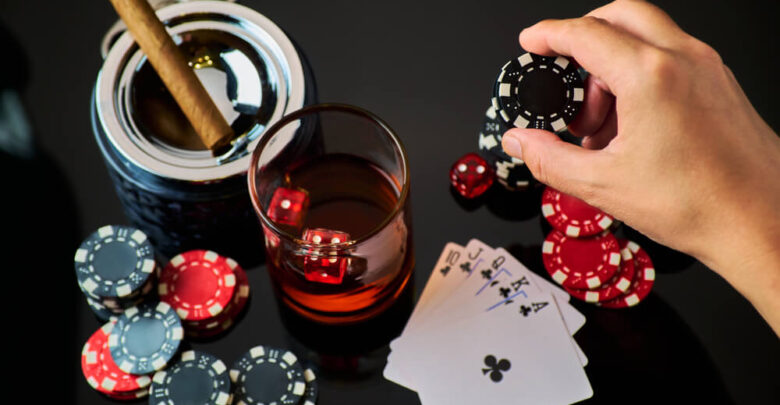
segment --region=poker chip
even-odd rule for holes
[[[546,187],[542,195],[542,204],[541,208],[543,216],[553,227],[571,237],[580,237],[596,235],[608,229],[614,222],[614,218],[600,210],[574,197],[559,191],[550,187]]]
[[[630,287],[635,276],[635,266],[633,254],[627,246],[629,242],[624,239],[617,239],[620,247],[621,260],[619,269],[612,278],[601,286],[593,290],[581,289],[564,288],[569,294],[583,301],[593,303],[607,301],[615,298],[625,293]]]
[[[511,191],[518,191],[527,189],[530,186],[535,183],[535,179],[528,168],[522,160],[515,158],[510,158],[510,160],[505,160],[497,159],[494,164],[497,180],[503,187]]]
[[[563,131],[573,120],[579,111],[584,99],[584,84],[576,65],[572,60],[563,56],[549,57],[529,53],[525,53],[519,57],[508,62],[501,69],[494,88],[493,106],[506,124],[519,128],[535,128],[558,132]]]
[[[624,308],[631,307],[636,305],[648,296],[653,286],[655,278],[655,270],[652,261],[646,251],[634,242],[630,241],[626,244],[634,257],[634,265],[636,269],[636,274],[628,290],[622,295],[611,300],[597,304],[606,308]]]
[[[113,312],[105,306],[100,302],[93,299],[86,295],[86,300],[89,307],[98,319],[104,322],[111,320],[115,320],[119,316]]]
[[[300,405],[315,405],[317,401],[318,393],[319,390],[318,385],[318,381],[314,372],[311,368],[306,368],[303,373],[304,380],[306,384],[305,392],[301,401]]]
[[[79,285],[83,292],[95,299],[103,297],[129,297],[136,293],[148,280],[155,268],[154,253],[151,245],[146,235],[141,231],[132,227],[113,225],[108,225],[100,228],[83,241],[74,256],[74,264]]]
[[[82,372],[88,383],[96,390],[117,399],[127,399],[138,398],[140,391],[146,391],[151,382],[149,375],[133,375],[120,370],[111,357],[108,345],[108,340],[115,322],[108,322],[91,335],[83,347],[81,361]]]
[[[498,182],[506,189],[512,191],[524,190],[537,182],[523,161],[510,156],[504,152],[501,142],[503,135],[509,128],[498,115],[495,108],[491,105],[486,111],[483,126],[478,135],[478,142],[479,150],[481,155],[495,171]]]
[[[302,368],[296,357],[292,352],[260,345],[252,348],[233,364],[230,374],[231,381],[235,384],[235,392],[234,402],[240,404],[275,404],[294,405],[299,404],[306,391],[306,385]]]
[[[138,374],[147,374],[164,368],[177,351],[183,336],[183,329],[180,319],[171,306],[164,302],[146,303],[127,309],[117,320],[108,340],[111,356],[121,370],[127,373]]]
[[[542,254],[544,265],[553,280],[566,287],[577,289],[594,289],[599,287],[614,276],[619,268],[621,259],[620,249],[616,238],[609,232],[588,238],[572,238],[557,230],[553,230],[547,237],[542,246]]]
[[[230,387],[230,381],[226,365],[219,359],[209,354],[190,350],[183,352],[178,360],[166,369],[155,373],[150,390],[150,403],[154,404],[177,405],[201,404],[208,405],[227,405],[231,402]]]
[[[478,135],[478,145],[480,153],[489,163],[494,164],[497,159],[508,161],[513,158],[505,153],[501,143],[503,135],[509,128],[498,115],[496,110],[491,104],[486,111],[482,127]]]
[[[143,398],[149,395],[149,389],[141,389],[136,391],[127,393],[113,394],[104,394],[112,399],[116,400],[125,401],[130,401],[138,399]]]
[[[173,257],[161,272],[158,288],[160,300],[172,306],[182,320],[200,320],[214,317],[220,314],[232,298],[236,282],[235,276],[225,258],[212,251],[204,250],[191,250]]]
[[[246,273],[240,265],[231,258],[226,258],[226,262],[230,267],[235,275],[236,279],[236,285],[232,299],[220,316],[200,321],[187,321],[183,322],[186,328],[187,336],[197,338],[207,338],[215,336],[222,333],[231,328],[239,316],[246,306],[250,296],[250,290],[249,281]]]

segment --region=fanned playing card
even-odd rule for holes
[[[465,369],[477,357],[483,356],[482,369],[489,381],[509,373],[502,369],[512,359],[495,354],[478,354],[482,349],[478,344],[489,336],[489,346],[522,360],[525,365],[538,362],[542,352],[549,361],[538,364],[544,369],[533,378],[523,374],[527,371],[512,373],[519,376],[518,386],[532,385],[520,395],[516,387],[508,388],[476,381],[476,391],[485,390],[482,403],[514,403],[516,397],[532,403],[572,403],[593,395],[582,367],[587,364],[587,358],[571,336],[585,324],[585,319],[569,302],[569,294],[529,270],[502,248],[496,250],[474,238],[464,248],[452,242],[446,245],[401,336],[390,344],[391,351],[384,374],[387,379],[417,391],[424,404],[453,404],[472,399],[467,393],[456,394],[460,389],[446,391],[446,379],[459,378],[471,372]],[[557,387],[555,380],[545,384],[550,369],[577,382],[567,387]],[[475,386],[463,380],[465,391],[473,392]],[[532,346],[532,354],[525,353]],[[529,334],[528,327],[536,328]]]

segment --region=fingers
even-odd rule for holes
[[[636,71],[636,65],[644,49],[650,46],[635,36],[603,19],[592,17],[584,17],[570,20],[548,20],[542,21],[522,31],[520,35],[521,46],[529,52],[546,55],[558,54],[573,57],[582,66],[605,83],[613,94],[619,96],[623,88],[633,81],[632,72]]]
[[[585,84],[585,99],[577,116],[568,126],[569,131],[576,136],[583,137],[590,136],[602,127],[608,114],[614,106],[615,98],[593,75],[587,77]]]
[[[647,42],[662,48],[675,48],[683,39],[688,37],[671,18],[662,10],[653,4],[640,0],[618,0],[589,12],[587,16],[601,18]]]
[[[617,131],[618,127],[617,122],[617,114],[614,105],[603,122],[602,127],[582,138],[581,146],[586,149],[597,150],[604,149],[617,135]]]
[[[582,198],[589,196],[597,178],[598,170],[602,165],[597,151],[588,150],[578,146],[564,142],[558,136],[547,131],[536,129],[519,129],[515,128],[506,132],[502,138],[502,146],[507,153],[524,161],[534,176],[540,181],[564,192]]]

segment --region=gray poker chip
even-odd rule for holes
[[[316,405],[318,394],[319,389],[318,385],[318,381],[315,372],[310,368],[306,368],[303,372],[302,378],[303,378],[306,384],[305,392],[301,401],[299,405]]]
[[[219,359],[207,353],[190,350],[183,352],[176,362],[164,370],[157,371],[152,379],[152,384],[150,390],[150,404],[179,405],[197,404],[214,405],[227,405],[231,403],[231,385],[227,366]]]
[[[163,369],[174,356],[178,350],[184,333],[181,321],[173,308],[165,302],[152,302],[129,308],[118,318],[108,340],[109,349],[113,360],[122,371],[133,374],[148,374]]]
[[[306,383],[303,370],[294,353],[286,350],[259,345],[252,348],[234,363],[230,371],[230,377],[234,385],[234,403],[250,405],[298,405],[306,392]]]
[[[114,313],[108,308],[99,302],[93,299],[86,295],[86,301],[90,308],[98,319],[104,322],[113,321],[117,319],[119,315]]]
[[[156,267],[153,248],[146,235],[140,230],[126,226],[108,225],[100,228],[83,241],[74,256],[74,264],[79,286],[86,295],[99,300],[106,298],[123,298],[135,296],[149,279]]]

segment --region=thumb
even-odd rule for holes
[[[568,194],[583,198],[591,194],[592,189],[598,177],[597,161],[599,151],[586,149],[563,141],[556,135],[548,131],[537,129],[522,129],[516,128],[508,131],[502,136],[502,146],[507,154],[516,158],[523,160],[536,179],[543,183]]]

